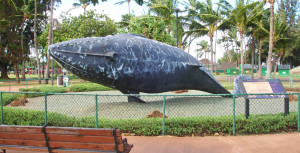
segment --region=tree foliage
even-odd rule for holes
[[[54,43],[65,41],[72,39],[88,37],[101,37],[109,35],[113,35],[117,33],[117,27],[114,21],[104,14],[99,14],[92,10],[88,11],[84,14],[82,14],[77,17],[70,16],[70,14],[65,14],[61,16],[62,18],[61,29],[54,32]],[[42,46],[46,49],[47,49],[47,42],[48,30],[46,30],[50,27],[47,26],[47,27],[43,34],[39,37],[39,44]]]
[[[176,42],[176,41],[167,31],[165,27],[167,27],[166,26],[165,22],[161,19],[153,17],[146,16],[144,17],[138,18],[134,18],[130,21],[129,28],[129,32],[132,33],[140,34],[151,39],[152,39],[169,44],[175,46]]]

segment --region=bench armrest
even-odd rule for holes
[[[122,141],[124,149],[123,153],[129,153],[131,150],[133,146],[133,144],[129,144],[127,143],[127,139],[125,138],[123,139],[122,140]]]

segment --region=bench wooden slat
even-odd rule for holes
[[[85,143],[69,142],[57,142],[49,141],[49,144],[50,148],[56,149],[65,148],[81,149],[85,149],[102,150],[114,150],[115,148],[115,144],[113,143],[109,144],[105,144],[89,143]],[[123,151],[123,146],[124,145],[120,144],[117,146],[119,147],[119,151]]]
[[[14,126],[4,125],[0,125],[0,132],[12,132],[27,133],[29,134],[34,133],[38,133],[38,134],[42,132],[41,129],[42,131],[42,127],[40,126],[35,127],[31,126],[33,127],[29,126]]]
[[[114,137],[104,136],[86,136],[68,135],[64,135],[48,134],[49,141],[57,141],[74,142],[78,142],[95,143],[110,143],[114,142]],[[117,136],[118,144],[122,144],[122,138]]]
[[[0,144],[7,145],[13,145],[28,146],[44,147],[46,147],[46,145],[45,141],[41,141],[27,140],[10,139],[4,139],[0,138]]]
[[[17,139],[32,140],[36,140],[45,141],[45,140],[44,133],[43,135],[40,131],[41,134],[35,134],[19,133],[12,133],[0,132],[0,138],[5,139]]]
[[[45,147],[36,147],[24,146],[4,145],[0,145],[0,148],[3,149],[12,150],[16,150],[32,152],[48,152],[48,149]],[[89,152],[106,153],[115,153],[115,151],[109,151],[105,150],[103,151],[99,150],[97,151],[93,150],[81,149],[52,149],[53,152],[58,153],[78,153]]]
[[[80,149],[84,149],[103,150],[114,150],[115,144],[113,143],[104,144],[90,143],[85,143],[71,142],[67,142],[49,141],[49,144],[50,148],[57,149],[67,148]],[[42,147],[46,147],[46,145],[45,141],[24,140],[12,139],[0,139],[0,144],[10,145],[29,146]],[[121,144],[119,144],[119,150],[122,151],[123,151],[123,145]]]
[[[66,127],[60,128],[62,127],[56,128],[58,127],[46,127],[47,134],[58,134],[77,135],[81,135],[100,136],[112,136],[112,129],[103,129],[99,128],[95,129],[89,128],[80,128]],[[37,127],[31,126],[20,126],[0,125],[0,132],[11,132],[30,133],[40,133],[42,129],[42,127],[40,126],[35,126]],[[121,137],[121,133],[119,129],[116,130],[116,135]]]
[[[113,130],[111,129],[96,129],[78,128],[60,128],[50,127],[46,127],[47,134],[52,134],[69,135],[80,135],[97,136],[110,136],[114,135],[112,133]],[[119,136],[121,136],[121,133],[119,129],[116,130],[116,135]]]
[[[62,135],[52,134],[48,134],[49,141],[59,141],[76,142],[80,142],[99,143],[110,143],[114,142],[114,137],[112,136],[87,136],[69,135]],[[44,134],[35,134],[17,133],[8,133],[0,132],[0,138],[6,139],[10,139],[29,140],[36,140],[45,141],[45,139]],[[117,139],[120,145],[122,142],[121,137],[117,137]]]

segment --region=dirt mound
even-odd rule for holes
[[[158,118],[163,118],[163,113],[161,113],[161,112],[157,110],[153,110],[149,115],[148,114],[146,118],[155,118],[160,117]],[[166,118],[167,118],[166,114],[165,117]]]
[[[25,106],[25,102],[26,103],[29,101],[24,97],[20,97],[20,98],[11,102],[8,106],[16,107],[21,106]]]
[[[285,87],[285,90],[291,92],[300,92],[300,88],[294,87]]]
[[[181,93],[188,92],[188,90],[175,90],[177,91],[173,91],[173,93],[177,94]]]
[[[300,74],[300,66],[296,67],[290,70],[290,74],[295,75],[296,74]]]
[[[300,88],[295,87],[291,88],[293,87],[285,87],[286,92],[289,93],[296,93],[300,92]],[[289,101],[292,102],[297,102],[298,100],[298,95],[289,95]]]
[[[289,95],[289,101],[292,102],[298,102],[298,95]]]

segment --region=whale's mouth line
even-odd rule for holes
[[[83,70],[77,68],[68,63],[67,63],[64,61],[60,60],[59,63],[61,62],[62,63],[66,64],[66,65],[75,69],[78,71],[83,71],[83,72],[93,76],[98,77],[96,75]],[[55,59],[59,59],[58,57],[53,54],[52,53],[52,57]],[[51,53],[51,52],[50,51],[50,53]],[[56,60],[56,61],[57,61],[58,60]],[[72,73],[73,73],[73,72],[72,71]]]
[[[115,57],[117,56],[117,53],[113,51],[105,52],[106,53],[101,53],[85,52],[76,52],[64,50],[59,50],[59,49],[55,51],[64,53],[73,54],[77,54],[87,56],[93,56],[104,57],[109,58],[115,61]]]

